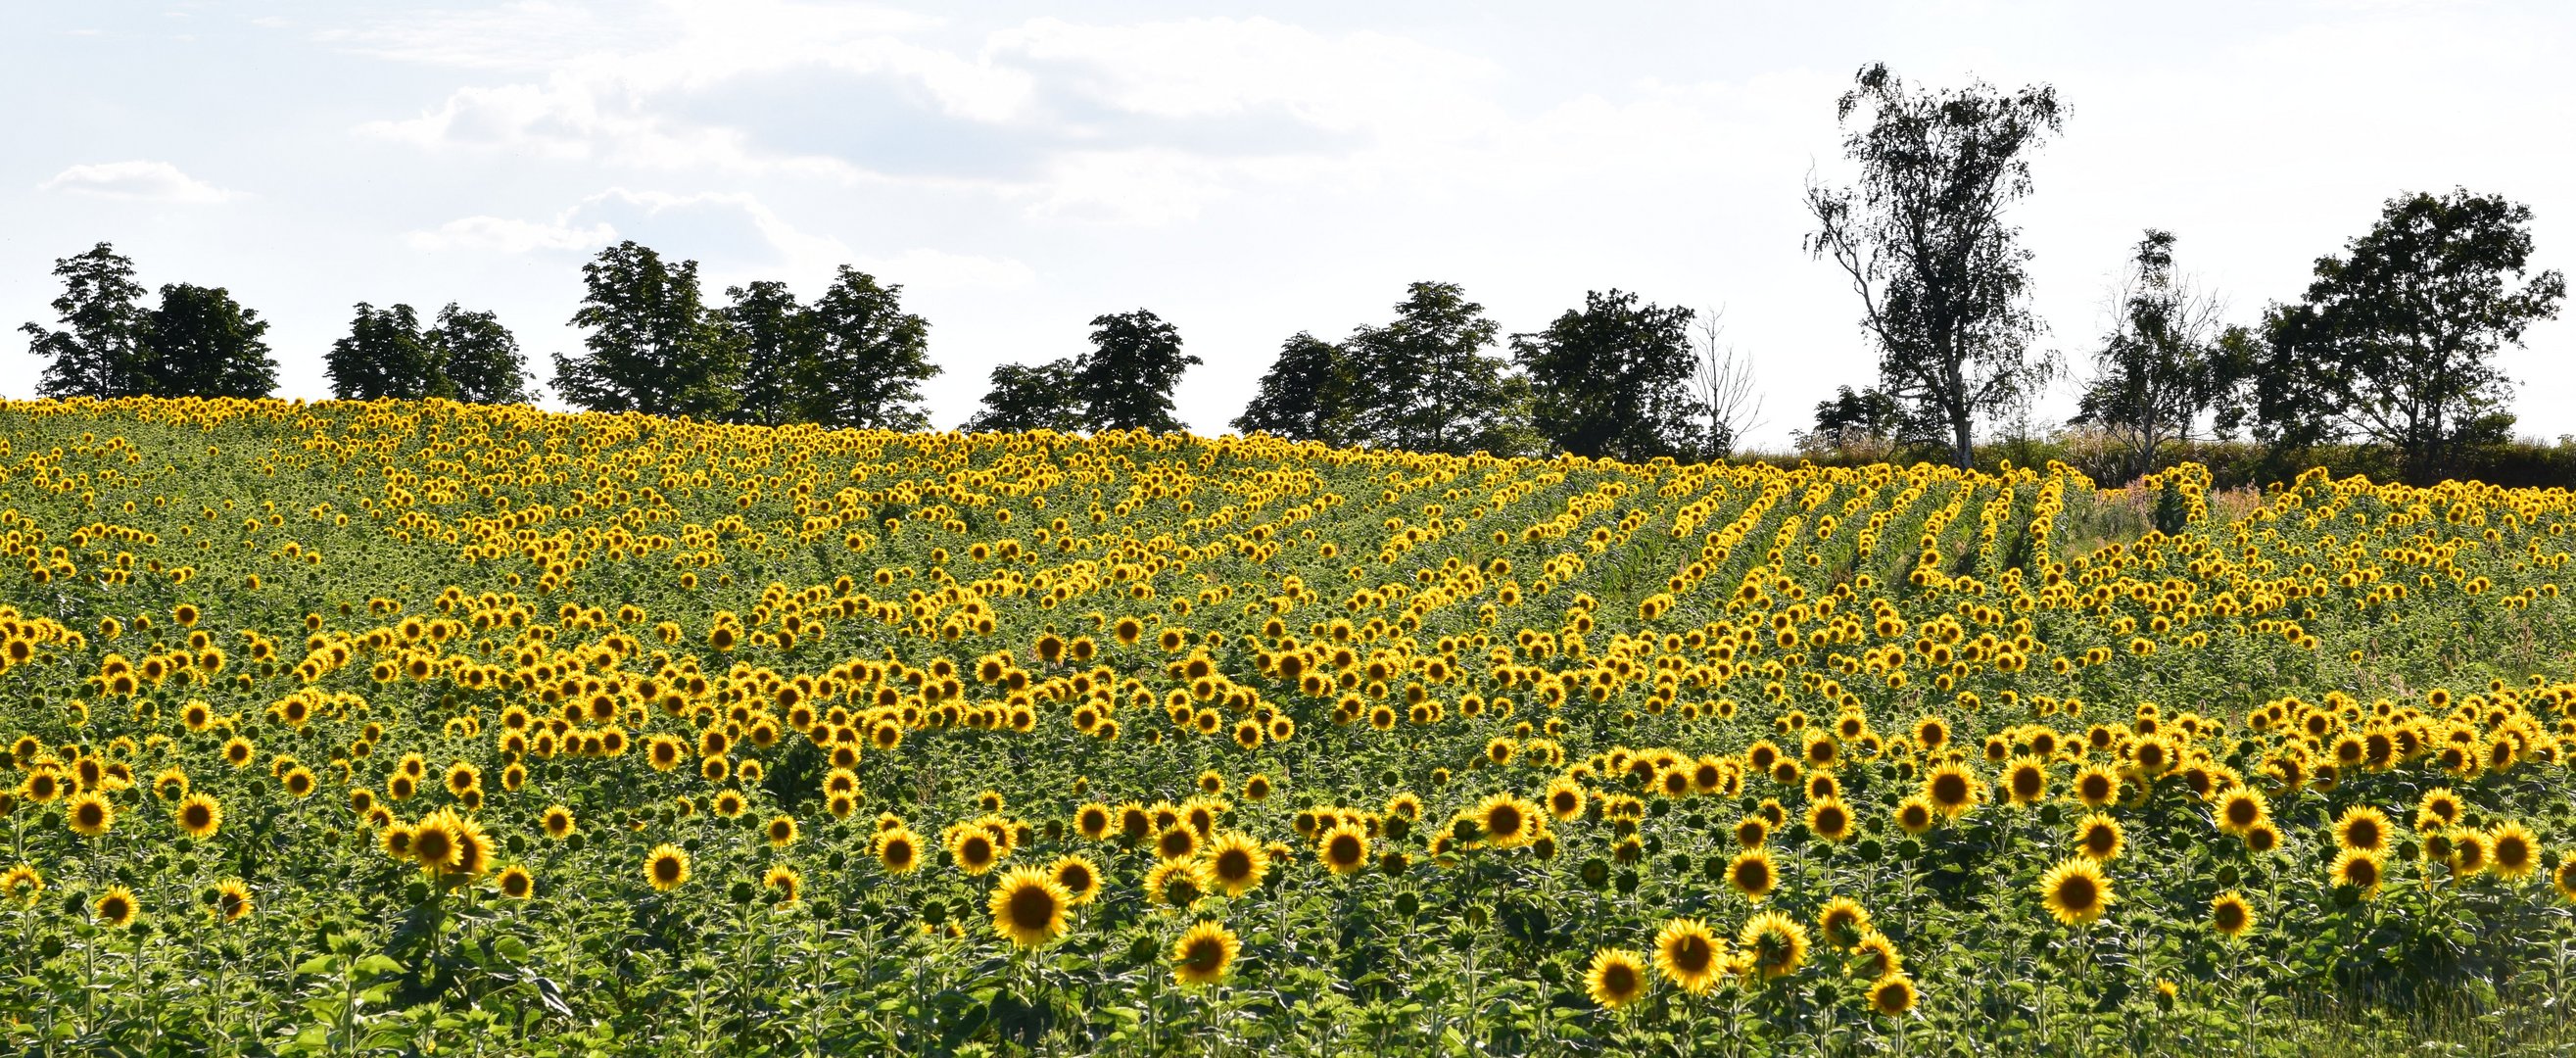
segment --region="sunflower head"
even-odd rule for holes
[[[2340,849],[2379,853],[2388,850],[2392,829],[2386,815],[2377,808],[2365,805],[2356,805],[2345,810],[2334,823],[2336,843]]]
[[[1873,1012],[1888,1017],[1901,1017],[1912,1009],[1919,997],[1915,984],[1909,976],[1900,971],[1880,977],[1869,989],[1868,1001]]]
[[[1231,930],[1214,921],[1201,921],[1181,937],[1171,950],[1170,960],[1176,982],[1184,986],[1213,984],[1223,979],[1240,950],[1240,941]]]
[[[2072,926],[2088,925],[2100,918],[2114,898],[2110,881],[2091,857],[2074,857],[2060,862],[2043,876],[2039,884],[2042,902],[2052,916],[2062,924]]]
[[[1796,972],[1804,963],[1810,943],[1806,929],[1795,920],[1777,911],[1764,911],[1749,919],[1739,934],[1738,942],[1749,957],[1751,972],[1763,980],[1773,980]]]
[[[1778,882],[1776,866],[1767,849],[1757,847],[1739,852],[1729,863],[1726,870],[1726,880],[1731,887],[1751,901],[1758,904],[1774,890]]]
[[[988,902],[996,934],[1023,948],[1043,946],[1062,934],[1066,927],[1066,909],[1071,906],[1072,896],[1048,871],[1024,866],[1008,871],[996,885]]]
[[[1604,948],[1596,951],[1586,973],[1586,989],[1591,998],[1605,1009],[1618,1010],[1637,1000],[1644,993],[1647,982],[1645,966],[1636,954],[1627,950]]]
[[[2076,848],[2084,855],[2100,863],[2107,863],[2118,857],[2125,845],[2125,832],[2116,820],[2105,814],[2092,812],[2079,822],[2076,829]]]
[[[1716,983],[1728,961],[1724,941],[1716,936],[1699,919],[1677,918],[1668,922],[1657,935],[1654,958],[1655,966],[1666,980],[1694,995],[1705,994]]]
[[[2379,854],[2347,849],[2340,853],[2329,868],[2329,879],[2337,886],[2349,887],[2363,899],[2375,897],[2384,878],[2383,864]]]
[[[191,793],[183,799],[174,813],[174,821],[182,832],[193,838],[204,838],[216,833],[221,824],[222,816],[219,804],[211,797],[203,793]]]
[[[115,811],[103,796],[95,792],[83,792],[70,799],[65,817],[71,829],[84,836],[93,837],[104,835],[114,824]]]
[[[1370,848],[1366,833],[1358,827],[1345,822],[1324,831],[1317,843],[1317,854],[1320,861],[1334,874],[1347,874],[1363,869],[1370,860]]]
[[[133,894],[125,887],[120,886],[109,889],[92,904],[92,911],[97,924],[112,929],[123,928],[132,922],[139,914],[139,906]]]
[[[1816,921],[1819,935],[1827,943],[1847,951],[1855,947],[1863,937],[1873,932],[1871,917],[1861,905],[1847,897],[1836,897],[1829,901],[1818,911]]]
[[[874,851],[883,869],[890,874],[904,874],[916,869],[920,862],[920,838],[898,822],[893,828],[880,831],[875,838]]]
[[[1213,885],[1230,896],[1237,896],[1260,885],[1269,870],[1270,864],[1266,849],[1257,841],[1236,832],[1218,835],[1207,851],[1204,873]]]
[[[238,879],[228,879],[215,887],[210,905],[210,910],[218,922],[228,923],[237,921],[251,914],[254,909],[254,899],[248,887]]]
[[[2254,920],[2251,906],[2238,892],[2231,890],[2214,898],[2211,903],[2210,924],[2215,931],[2231,939],[2239,938],[2252,928]]]
[[[1080,855],[1065,855],[1050,866],[1048,872],[1066,892],[1071,905],[1080,906],[1092,900],[1100,891],[1101,877],[1099,866],[1088,858]]]
[[[669,892],[686,883],[690,876],[690,860],[688,854],[678,846],[665,843],[654,848],[645,859],[644,876],[649,885],[657,891]]]

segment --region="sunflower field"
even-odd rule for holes
[[[837,432],[431,403],[129,399],[0,405],[0,937],[0,1046],[13,1053],[398,1054],[2302,1053],[2338,1047],[2553,1052],[2568,1047],[2576,856],[2565,758],[2576,737],[2566,575],[2576,495],[2455,483],[2419,489],[2311,473],[2260,494],[2214,494],[2196,465],[2109,490],[2060,465],[1983,475],[1923,465],[1827,469],[1432,456],[1230,437]]]

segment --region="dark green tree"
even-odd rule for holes
[[[732,421],[773,426],[796,420],[800,414],[797,398],[801,377],[812,368],[813,338],[804,309],[783,281],[759,281],[726,290],[731,303],[722,310],[722,318],[743,350],[743,368],[737,388],[738,399],[731,415]]]
[[[1523,452],[1534,437],[1527,426],[1528,388],[1506,375],[1505,362],[1482,352],[1494,344],[1499,328],[1454,283],[1417,282],[1410,285],[1407,299],[1396,306],[1396,319],[1386,326],[1362,326],[1344,344],[1357,397],[1351,439],[1386,448],[1454,454],[1482,451],[1500,454]]]
[[[2360,439],[2390,446],[2399,453],[2407,477],[2429,482],[2450,469],[2464,446],[2507,439],[2513,419],[2504,409],[2513,385],[2494,361],[2502,346],[2519,344],[2529,324],[2554,317],[2565,294],[2564,276],[2554,270],[2528,274],[2531,210],[2522,204],[2458,189],[2448,195],[2411,194],[2389,200],[2371,231],[2347,243],[2346,255],[2321,257],[2300,304],[2270,306],[2228,420],[2251,419],[2257,439],[2293,449],[2325,441]]]
[[[87,252],[57,260],[53,273],[64,284],[64,293],[51,303],[64,329],[51,331],[31,321],[20,329],[30,337],[30,353],[48,359],[37,390],[43,397],[115,397],[138,393],[137,367],[143,355],[142,340],[148,313],[141,301],[147,290],[134,281],[132,260],[115,252],[110,243],[100,242]]]
[[[577,358],[555,353],[556,389],[571,405],[595,411],[633,411],[651,415],[720,417],[735,408],[743,365],[743,340],[702,302],[696,260],[668,267],[656,252],[630,240],[605,249],[583,271],[589,294],[570,322],[591,332],[584,339],[586,352]]]
[[[990,374],[991,386],[982,401],[982,408],[960,428],[972,432],[1004,432],[1038,430],[1073,431],[1083,428],[1082,401],[1075,382],[1076,361],[1068,357],[1034,367],[1015,364],[997,365]]]
[[[1132,312],[1100,315],[1091,320],[1093,348],[1076,361],[1071,379],[1080,398],[1084,425],[1094,431],[1141,429],[1156,432],[1177,432],[1186,428],[1173,416],[1172,390],[1187,367],[1203,363],[1198,357],[1183,353],[1181,339],[1174,327],[1150,311],[1141,308]]]
[[[411,399],[444,395],[437,355],[423,338],[415,309],[402,303],[380,310],[363,302],[357,303],[349,334],[337,340],[325,355],[326,374],[335,397],[342,400]]]
[[[1232,425],[1243,434],[1266,433],[1286,439],[1340,444],[1348,440],[1354,402],[1352,366],[1342,348],[1302,331],[1285,340],[1275,361],[1259,381],[1255,396]]]
[[[2079,413],[2068,422],[2100,428],[2126,453],[2122,473],[2131,479],[2153,471],[2163,446],[2197,437],[2199,425],[2219,401],[2232,377],[2219,301],[2174,272],[2173,234],[2150,228],[2138,244],[2116,297],[2112,326],[2095,358],[2094,375],[2080,398]]]
[[[528,376],[525,359],[513,334],[489,311],[464,311],[453,301],[442,308],[433,326],[422,335],[439,369],[438,395],[472,404],[527,404],[535,398],[535,388]]]
[[[942,372],[928,357],[926,320],[901,310],[901,285],[880,285],[873,276],[844,265],[832,286],[804,312],[802,325],[808,357],[795,383],[796,403],[802,419],[834,427],[911,431],[928,429],[929,419],[921,404],[921,384]]]
[[[1863,301],[1862,324],[1879,351],[1880,390],[1902,409],[1904,439],[1945,444],[1958,466],[1970,465],[1977,419],[2007,408],[2049,378],[2050,363],[2026,355],[2039,324],[2028,308],[2027,252],[2002,213],[2032,191],[2028,155],[2061,129],[2061,110],[2053,89],[2042,84],[2007,95],[1980,81],[1958,90],[1911,89],[1883,65],[1872,65],[1837,102],[1837,119],[1851,128],[1842,147],[1861,170],[1856,188],[1833,188],[1810,180],[1804,197],[1819,228],[1804,240],[1810,254],[1839,264]]]
[[[1659,456],[1693,456],[1703,449],[1706,409],[1692,389],[1700,361],[1691,336],[1692,309],[1641,304],[1636,295],[1615,290],[1587,292],[1583,308],[1566,311],[1541,332],[1513,335],[1511,348],[1532,389],[1532,426],[1562,451],[1581,456],[1641,461]]]
[[[1856,391],[1848,385],[1839,387],[1835,397],[1815,405],[1812,430],[1795,434],[1794,442],[1801,451],[1813,454],[1844,453],[1886,443],[1892,439],[1903,417],[1903,411],[1894,399],[1874,388]]]
[[[224,288],[181,283],[161,286],[161,302],[145,320],[142,346],[146,354],[136,370],[137,391],[148,396],[264,398],[274,390],[276,365],[262,337],[270,325],[237,303]]]

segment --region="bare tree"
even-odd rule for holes
[[[1723,339],[1722,309],[1712,308],[1695,323],[1693,341],[1695,348],[1694,393],[1708,417],[1706,440],[1710,460],[1729,458],[1746,435],[1763,425],[1761,396],[1755,391],[1752,357]]]

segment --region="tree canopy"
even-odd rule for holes
[[[570,322],[588,331],[582,356],[555,355],[555,388],[569,403],[593,411],[630,411],[669,416],[719,417],[733,410],[741,399],[735,388],[743,371],[744,343],[702,299],[696,260],[669,267],[656,251],[630,240],[605,249],[583,269],[588,295]]]

